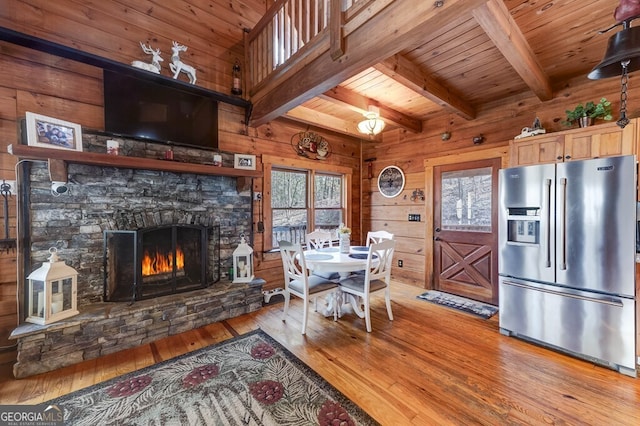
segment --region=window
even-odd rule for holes
[[[345,223],[343,204],[343,180],[342,176],[317,173],[314,174],[314,229],[329,229],[334,230],[338,228],[341,223]]]
[[[492,167],[473,169],[461,170],[442,173],[441,182],[442,189],[441,212],[442,230],[458,230],[484,232],[491,232],[492,204]]]
[[[282,160],[263,154],[263,163],[265,167],[265,183],[270,186],[270,190],[265,189],[264,209],[265,231],[265,247],[278,247],[278,241],[284,240],[304,243],[306,234],[316,229],[336,230],[342,222],[347,224],[350,212],[346,201],[350,196],[351,169],[303,159],[296,160],[294,164],[271,164],[270,160]]]
[[[308,202],[307,192],[308,190],[308,184],[307,173],[303,171],[293,171],[273,169],[271,173],[271,186],[272,240],[274,248],[278,246],[278,241],[283,240],[294,242],[304,242],[304,236],[309,223]]]

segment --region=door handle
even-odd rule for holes
[[[559,270],[567,270],[567,230],[566,232],[567,224],[567,184],[568,186],[567,178],[561,178],[558,182],[560,186],[560,195],[559,200],[563,204],[556,209],[560,214],[560,219],[559,223],[561,228],[559,246],[560,251],[559,258]]]
[[[435,232],[439,232],[442,230],[438,227],[436,227],[435,230]]]
[[[433,238],[435,242],[436,241],[441,241],[441,238],[437,236]]]
[[[545,266],[550,269],[551,265],[551,221],[552,217],[551,212],[551,204],[552,200],[551,189],[552,183],[551,179],[545,179],[545,190],[546,212],[546,226],[544,230],[545,234],[545,239],[544,239],[546,247],[545,248]]]
[[[522,288],[527,290],[531,290],[554,295],[576,299],[594,303],[606,304],[617,307],[624,307],[622,300],[618,298],[605,296],[601,297],[591,297],[575,293],[557,291],[550,289],[527,285],[527,284],[504,280],[503,284]]]

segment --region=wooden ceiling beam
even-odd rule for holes
[[[498,49],[533,92],[541,101],[551,100],[553,96],[553,90],[549,79],[536,57],[533,51],[502,0],[488,0],[485,4],[473,10],[473,16]]]
[[[403,85],[444,108],[459,115],[468,120],[473,120],[476,116],[476,112],[473,107],[430,76],[422,71],[419,67],[402,55],[397,54],[375,65],[374,68]]]
[[[335,61],[331,59],[330,49],[326,49],[323,53],[312,59],[296,72],[293,65],[275,76],[268,89],[258,91],[252,94],[253,112],[251,126],[258,126],[285,114],[289,110],[335,87],[348,78],[405,49],[420,45],[426,35],[448,23],[469,15],[473,9],[485,4],[487,0],[448,0],[435,6],[431,1],[408,2],[403,0],[394,0],[381,11],[345,37],[345,54]]]
[[[359,113],[363,114],[367,112],[370,104],[379,108],[381,118],[386,122],[403,128],[415,133],[421,133],[422,129],[422,124],[421,120],[417,119],[393,109],[385,106],[374,100],[341,86],[337,86],[319,96],[321,98],[339,104]]]
[[[361,139],[365,139],[364,135],[358,132],[357,128],[357,124],[331,115],[325,114],[303,106],[299,106],[292,109],[283,115],[283,117],[299,122],[315,126],[318,126],[318,123],[322,123],[322,128]]]

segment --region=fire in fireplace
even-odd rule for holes
[[[169,225],[152,227],[134,231],[110,230],[104,232],[104,301],[128,301],[144,299],[183,292],[206,287],[219,279],[219,228],[184,224]]]
[[[175,252],[175,260],[172,251],[164,252],[157,247],[156,250],[151,253],[147,250],[145,250],[141,265],[143,280],[147,280],[149,276],[152,279],[160,278],[164,275],[171,274],[174,270],[174,265],[177,274],[184,275],[184,253],[179,245]]]

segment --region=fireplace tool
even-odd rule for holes
[[[4,228],[4,238],[0,239],[0,250],[6,250],[7,252],[11,249],[16,247],[16,240],[10,238],[9,231],[10,231],[9,224],[9,206],[8,201],[11,194],[11,186],[7,183],[3,181],[0,185],[0,194],[3,199],[3,206]]]

